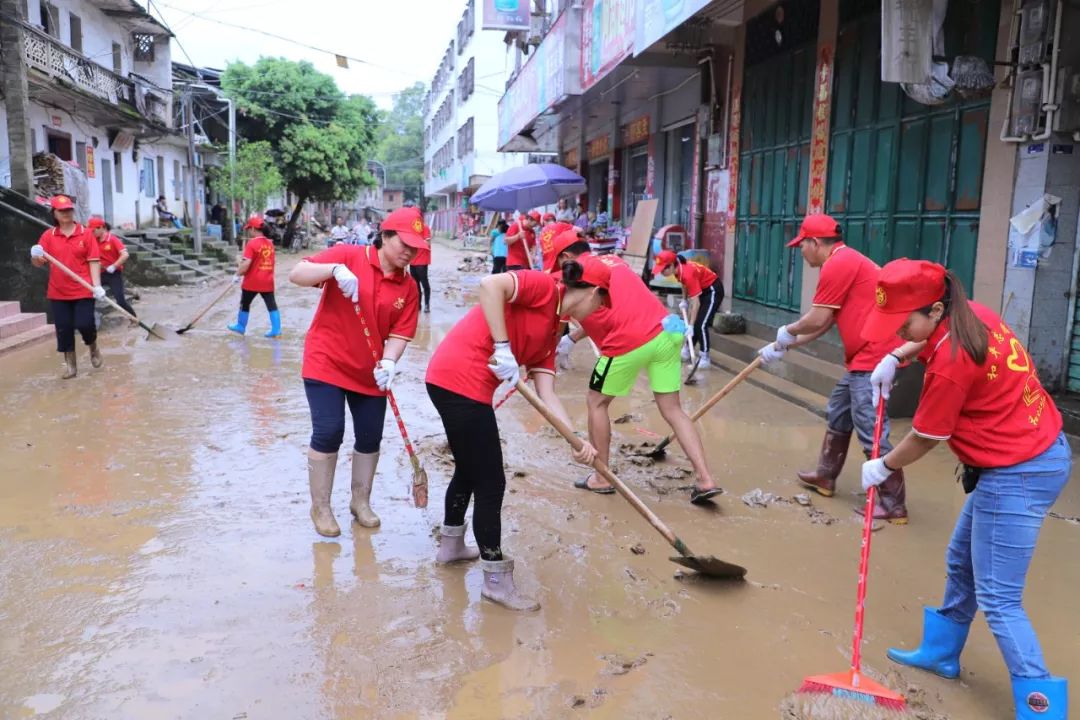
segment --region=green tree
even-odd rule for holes
[[[364,186],[374,182],[366,170],[367,159],[374,156],[378,115],[374,102],[364,96],[347,96],[339,90],[331,77],[317,71],[310,63],[263,57],[252,66],[239,62],[229,63],[222,77],[222,88],[237,102],[239,131],[250,139],[268,141],[276,152],[276,161],[286,188],[298,198],[285,234],[284,244],[289,245],[299,215],[308,200],[327,201],[350,199]]]
[[[278,192],[285,186],[284,180],[276,164],[271,143],[267,141],[242,142],[238,147],[235,168],[228,164],[210,168],[208,174],[216,187],[227,189],[225,194],[240,201],[244,209],[245,215],[265,208],[268,197]]]
[[[392,110],[382,113],[379,131],[377,157],[386,167],[386,185],[403,187],[405,199],[421,204],[423,192],[423,105],[427,90],[423,83],[417,82],[395,95]]]

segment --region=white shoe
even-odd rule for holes
[[[681,358],[684,363],[690,360],[690,355],[689,348],[684,344],[681,350]]]

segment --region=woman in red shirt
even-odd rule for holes
[[[969,495],[959,516],[946,555],[947,579],[941,608],[925,608],[922,645],[913,651],[889,649],[892,660],[954,679],[959,673],[959,658],[976,611],[982,609],[1011,675],[1018,720],[1038,717],[1062,720],[1067,716],[1067,680],[1049,674],[1035,631],[1022,605],[1026,576],[1043,520],[1070,478],[1071,454],[1056,405],[1039,382],[1031,357],[1016,336],[993,311],[968,299],[958,278],[939,264],[904,259],[891,262],[881,269],[876,292],[876,306],[862,333],[868,341],[884,340],[895,333],[908,342],[882,360],[872,377],[876,396],[887,396],[897,365],[915,356],[926,365],[923,387],[910,434],[884,457],[863,464],[863,488],[879,485],[894,472],[918,460],[944,440],[964,465],[964,488]]]
[[[281,320],[275,297],[275,249],[272,241],[264,236],[265,223],[262,216],[255,214],[249,217],[242,229],[247,239],[233,282],[240,282],[242,279],[240,308],[236,323],[228,326],[228,329],[241,335],[245,334],[252,302],[257,295],[262,297],[269,313],[271,328],[265,333],[265,337],[277,337],[281,335]]]
[[[514,561],[504,557],[501,546],[501,513],[505,481],[499,431],[491,400],[500,382],[516,384],[523,365],[541,399],[569,424],[569,420],[554,390],[556,341],[565,315],[580,320],[598,309],[606,296],[610,270],[600,263],[587,261],[565,265],[561,283],[555,276],[539,271],[517,271],[488,276],[480,282],[480,301],[447,335],[431,358],[426,377],[428,393],[443,422],[456,467],[445,496],[444,521],[436,562],[444,563],[481,558],[484,575],[482,596],[513,610],[536,610],[540,604],[516,590],[513,578]],[[474,501],[474,534],[479,550],[465,547],[465,515],[471,497]],[[589,443],[572,455],[577,462],[591,464],[597,452]]]
[[[57,267],[50,267],[47,293],[56,335],[58,352],[63,353],[65,363],[64,380],[77,376],[77,366],[74,335],[77,329],[90,351],[91,365],[97,369],[104,363],[97,344],[97,333],[94,312],[95,300],[106,296],[100,280],[100,252],[97,241],[92,233],[75,221],[74,205],[68,196],[58,195],[50,198],[50,206],[57,224],[54,228],[45,231],[31,250],[31,261],[34,266],[41,267],[47,263],[45,253],[49,254],[92,286],[93,290],[88,290]]]
[[[653,271],[654,276],[661,274],[666,277],[675,277],[683,287],[686,298],[680,302],[680,309],[688,312],[688,317],[693,318],[693,339],[702,354],[698,369],[707,369],[710,365],[709,353],[711,346],[709,331],[714,318],[725,296],[723,284],[712,270],[704,265],[688,261],[671,250],[664,250],[657,255]],[[689,351],[683,346],[683,360],[689,359]]]
[[[388,215],[372,245],[361,246],[338,244],[299,262],[288,275],[291,282],[304,287],[323,287],[320,302],[305,339],[302,374],[312,419],[313,430],[308,451],[309,484],[312,503],[310,514],[317,533],[332,538],[341,534],[330,503],[338,452],[344,437],[346,403],[352,416],[355,438],[353,451],[350,511],[362,527],[378,527],[381,519],[370,508],[370,496],[379,456],[388,391],[396,374],[396,365],[415,332],[419,307],[417,286],[405,271],[417,252],[426,247],[430,232],[416,207],[403,207]],[[381,359],[374,358],[371,343],[381,352]]]
[[[121,240],[111,233],[111,226],[102,218],[98,216],[92,216],[88,221],[87,226],[93,234],[99,245],[100,253],[100,265],[104,267],[105,274],[101,276],[104,287],[111,291],[118,305],[134,316],[136,313],[126,299],[123,272],[123,267],[129,258],[129,254]]]

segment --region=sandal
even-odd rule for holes
[[[604,495],[613,494],[617,491],[612,487],[596,488],[589,486],[588,481],[593,475],[589,475],[584,478],[574,483],[574,487],[578,489],[585,490],[598,494]]]
[[[690,494],[690,502],[697,505],[710,504],[712,498],[723,493],[722,489],[718,487],[711,488],[707,490],[700,490],[695,487]]]

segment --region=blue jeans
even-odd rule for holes
[[[869,371],[847,371],[834,388],[827,405],[827,423],[830,430],[840,433],[851,434],[854,430],[868,458],[872,449],[874,429],[876,422],[876,409],[872,402],[872,390]],[[893,447],[889,440],[889,420],[887,414],[883,423],[880,451],[881,456],[887,454]]]
[[[1023,678],[1049,678],[1038,639],[1022,604],[1026,575],[1044,518],[1068,481],[1071,469],[1071,451],[1063,433],[1049,449],[1032,459],[1013,466],[983,470],[976,489],[969,496],[959,517],[946,554],[947,578],[941,614],[959,623],[971,623],[977,610],[982,610],[1000,648],[1010,675]]]

